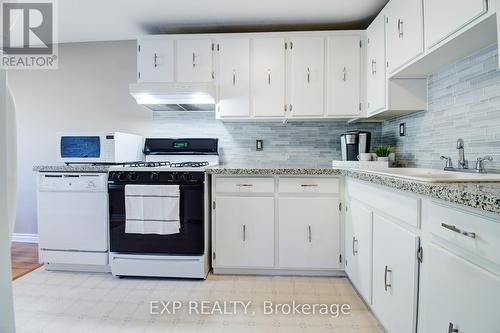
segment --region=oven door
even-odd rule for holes
[[[180,184],[180,221],[181,227],[179,233],[170,235],[144,234],[137,234],[125,233],[125,221],[126,217],[125,206],[125,184],[108,184],[109,204],[110,252],[135,253],[146,254],[148,253],[186,255],[203,255],[204,249],[204,183],[197,184]]]

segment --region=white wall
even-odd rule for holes
[[[36,233],[36,186],[35,175],[32,171],[33,165],[46,164],[56,164],[56,133],[60,131],[121,131],[146,135],[151,132],[151,112],[137,105],[128,92],[128,84],[136,81],[136,45],[134,41],[82,43],[59,45],[59,70],[22,70],[9,72],[9,82],[16,101],[18,121],[18,192],[17,219],[14,233]]]

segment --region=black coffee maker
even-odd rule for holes
[[[370,153],[371,136],[371,132],[361,131],[349,131],[341,134],[341,146],[342,160],[347,161],[358,161],[358,155],[361,153]]]

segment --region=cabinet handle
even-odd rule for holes
[[[157,64],[158,57],[157,53],[154,53],[154,66],[155,68],[158,67],[158,62]]]
[[[353,236],[352,245],[352,250],[353,256],[356,256],[358,252],[356,248],[357,246],[355,248],[355,244],[357,245],[358,240],[354,237]]]
[[[236,80],[236,72],[237,71],[233,70],[233,75],[232,80],[233,86],[235,86]]]
[[[192,67],[195,68],[196,66],[196,61],[195,63],[196,59],[196,56],[194,52],[192,54]]]
[[[441,223],[441,226],[447,229],[452,231],[463,235],[472,238],[476,238],[476,233],[472,232],[465,231],[458,228],[454,225],[447,224],[445,223]]]
[[[345,66],[343,69],[343,80],[345,83],[347,78],[346,74],[347,76],[347,70]]]
[[[301,184],[301,187],[316,187],[319,185],[317,184]]]
[[[388,269],[388,266],[385,266],[384,281],[384,287],[385,291],[389,290],[387,289],[393,286],[392,285],[387,283],[387,277],[388,273],[391,273],[392,275],[392,270]]]
[[[376,70],[376,60],[374,59],[372,59],[372,75],[375,75],[377,71]]]
[[[455,328],[454,329],[454,324],[450,322],[449,324],[448,333],[459,333],[459,330]]]
[[[403,38],[404,34],[403,29],[403,25],[404,23],[402,19],[398,19],[398,30],[399,38]]]
[[[254,185],[252,184],[237,184],[238,187],[251,187]]]
[[[268,85],[271,85],[271,71],[269,68],[267,71],[268,76],[267,74],[268,78]]]
[[[310,69],[311,68],[307,67],[307,82],[309,85],[310,81]]]
[[[308,227],[308,238],[310,244],[312,241],[312,229],[310,224]]]
[[[245,243],[246,239],[246,225],[244,224],[242,228],[243,234],[243,240]]]

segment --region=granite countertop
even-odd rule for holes
[[[109,165],[96,165],[74,164],[72,165],[37,165],[33,167],[33,171],[38,172],[74,172],[103,173],[107,173],[110,167]]]
[[[385,186],[399,190],[406,191],[454,203],[495,213],[500,214],[500,182],[491,183],[486,182],[480,183],[460,183],[456,182],[430,183],[411,180],[395,177],[375,174],[368,171],[356,169],[340,169],[299,166],[295,167],[289,166],[251,166],[222,165],[207,169],[208,173],[216,175],[252,175],[257,176],[280,175],[341,175]]]

